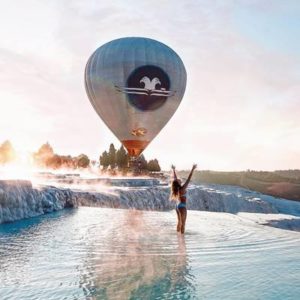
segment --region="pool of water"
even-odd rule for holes
[[[72,209],[8,224],[0,224],[0,299],[198,299],[299,299],[300,291],[300,233],[259,225],[238,216],[231,214],[188,211],[187,231],[184,236],[175,233],[176,217],[175,212],[149,212],[126,210],[82,207],[78,209]]]

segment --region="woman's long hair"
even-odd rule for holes
[[[179,196],[179,191],[180,193],[181,186],[177,179],[176,179],[172,181],[171,187],[171,191],[170,200],[174,200],[174,201],[178,200]]]

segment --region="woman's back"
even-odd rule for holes
[[[186,189],[181,188],[179,192],[179,201],[182,202],[186,202],[186,195],[187,193]]]

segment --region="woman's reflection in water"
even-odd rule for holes
[[[164,297],[169,299],[176,298],[180,298],[189,299],[193,297],[194,289],[192,283],[193,279],[189,272],[188,261],[186,253],[185,236],[178,234],[178,236],[173,234],[172,226],[159,226],[155,225],[157,220],[153,220],[148,212],[146,217],[142,211],[129,210],[124,212],[122,221],[117,223],[118,226],[113,227],[110,233],[98,245],[101,249],[91,250],[92,256],[88,258],[85,274],[82,278],[81,286],[86,289],[87,295],[92,296],[90,299],[153,299]]]

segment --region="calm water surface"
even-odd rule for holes
[[[96,208],[81,208],[64,211],[0,226],[0,299],[7,299],[235,299],[300,299],[300,233],[258,225],[234,215],[204,212],[189,212],[186,236],[181,236],[174,233],[176,218],[175,212],[149,212]]]

